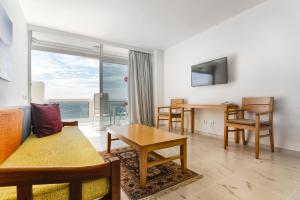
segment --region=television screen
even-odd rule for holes
[[[193,87],[199,86],[210,85],[223,84],[228,82],[227,63],[227,57],[223,57],[225,58],[222,58],[203,63],[195,65],[192,66],[191,78],[191,82]]]

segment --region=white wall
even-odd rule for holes
[[[0,107],[4,106],[8,106],[21,105],[27,104],[28,88],[28,72],[27,55],[28,49],[27,29],[25,20],[18,0],[0,0],[0,2],[5,9],[9,16],[13,24],[13,32],[12,55],[12,73],[10,82],[0,79]]]
[[[154,107],[157,108],[157,106],[162,106],[164,102],[163,100],[164,96],[164,90],[163,92],[164,86],[163,88],[164,80],[163,82],[164,78],[164,51],[159,49],[155,49],[153,55],[153,78],[154,102]]]
[[[300,0],[269,0],[269,1],[247,11],[203,33],[201,33],[170,48],[165,50],[164,93],[164,100],[167,104],[170,98],[177,97],[183,97],[187,99],[188,103],[220,103],[224,101],[232,101],[240,104],[241,97],[246,96],[275,96],[275,146],[300,151],[300,99]],[[217,58],[228,55],[229,61],[229,75],[230,83],[225,85],[208,86],[192,88],[191,85],[190,75],[191,65]],[[221,135],[223,134],[223,116],[222,112],[205,110],[206,111],[197,111],[196,122],[196,130],[204,131]],[[216,124],[212,127],[205,127],[202,121],[203,119],[214,120]],[[262,139],[268,144],[268,138]]]

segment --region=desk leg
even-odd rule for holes
[[[239,143],[240,139],[239,135],[240,137],[239,133],[239,129],[235,129],[237,128],[233,129],[235,130],[234,135],[235,133],[234,137],[235,135],[234,140],[235,138],[235,143]]]
[[[184,108],[181,108],[181,133],[183,136],[184,132]]]
[[[107,136],[107,152],[110,153],[111,149],[111,135],[108,131]]]
[[[141,148],[139,152],[140,154],[139,162],[140,178],[140,186],[141,188],[145,188],[146,187],[147,175],[147,155],[148,153],[146,149]]]
[[[182,156],[181,161],[181,166],[183,173],[186,171],[187,167],[187,141],[185,138],[184,142],[180,147],[180,155]]]
[[[191,133],[194,133],[195,119],[195,110],[193,107],[191,110],[191,120],[190,118],[191,122]]]

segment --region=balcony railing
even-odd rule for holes
[[[94,109],[100,106],[94,106],[94,101],[87,99],[50,99],[46,101],[49,103],[57,103],[60,105],[61,115],[63,120],[77,120],[80,122],[92,122],[93,124],[101,121],[101,125],[107,126],[115,124],[123,124],[128,122],[127,120],[128,116],[127,111],[127,101],[123,100],[107,100],[99,107],[102,108],[102,112],[100,112],[100,109]]]
[[[92,114],[93,103],[91,100],[87,99],[50,99],[46,101],[49,103],[58,103],[60,106],[61,113],[62,119],[67,120],[73,120],[88,121],[92,119],[93,112]]]

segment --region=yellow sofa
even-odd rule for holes
[[[0,180],[4,176],[3,180],[10,177],[5,172],[5,170],[22,168],[20,169],[28,168],[32,169],[49,168],[57,169],[61,167],[68,167],[72,168],[90,166],[99,166],[106,163],[103,159],[81,132],[77,126],[73,127],[69,126],[70,127],[64,127],[61,132],[44,138],[38,138],[32,134],[25,140],[23,144],[18,147],[16,151],[9,156],[0,166]],[[42,184],[36,185],[32,184],[32,198],[38,200],[67,200],[72,196],[70,193],[69,183],[60,183],[58,180],[58,183],[52,184]],[[82,199],[90,200],[102,197],[108,197],[108,199],[117,199],[120,197],[113,198],[111,192],[112,192],[111,183],[109,183],[110,177],[107,177],[94,180],[85,177],[82,181]],[[17,199],[17,193],[16,186],[11,186],[1,187],[4,184],[0,181],[0,200],[13,200]],[[110,170],[105,174],[112,174],[112,170]],[[46,181],[49,177],[45,176]],[[13,176],[18,173],[12,173]],[[68,174],[67,176],[72,176]]]

